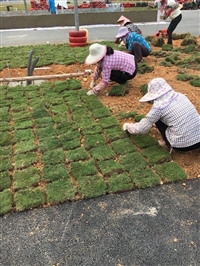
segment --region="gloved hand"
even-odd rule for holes
[[[124,131],[126,131],[129,124],[130,123],[124,123],[123,127],[122,127]]]
[[[96,85],[95,80],[92,80],[91,84],[90,82],[90,88],[93,89]]]

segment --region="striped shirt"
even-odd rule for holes
[[[134,32],[130,32],[125,39],[126,39],[125,42],[127,48],[130,52],[133,48],[133,43],[136,42],[140,43],[142,45],[147,48],[147,49],[150,53],[151,49],[150,44],[148,43],[144,37]]]
[[[97,63],[93,76],[94,80],[97,80],[102,74],[102,81],[96,86],[93,89],[94,92],[97,93],[101,90],[106,87],[110,79],[112,69],[113,70],[120,70],[120,71],[129,73],[131,75],[134,73],[136,68],[135,63],[135,59],[133,55],[121,51],[115,50],[114,49],[114,53],[110,55],[106,55],[99,63]]]
[[[189,100],[186,96],[180,93],[177,93],[177,97],[169,105],[162,109],[155,108],[154,105],[147,115],[139,123],[133,124],[133,127],[130,125],[127,130],[131,133],[135,130],[135,133],[141,133],[143,134],[148,133],[153,124],[160,120],[169,127],[166,130],[166,136],[171,146],[175,148],[182,148],[189,147],[200,142],[200,116],[194,106]]]

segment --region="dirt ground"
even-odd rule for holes
[[[108,92],[115,83],[110,83],[107,87],[98,97],[112,112],[112,113],[118,117],[120,112],[137,111],[138,114],[145,114],[150,110],[150,105],[146,103],[139,103],[138,101],[142,96],[140,89],[141,84],[146,84],[152,79],[158,77],[165,78],[170,85],[177,91],[186,95],[194,105],[199,113],[200,114],[200,87],[194,87],[187,82],[178,81],[176,78],[177,74],[177,66],[169,67],[163,67],[158,64],[162,60],[151,55],[144,59],[147,64],[154,67],[154,72],[143,74],[138,74],[133,80],[129,81],[129,93],[122,97],[114,97],[106,96]],[[200,178],[200,149],[194,151],[182,153],[174,151],[172,155],[173,160],[183,167],[188,175],[188,179],[196,178]],[[94,70],[94,66],[89,66],[76,64],[71,66],[59,65],[52,65],[45,69],[35,70],[33,74],[34,76],[39,75],[46,75],[70,73],[82,72],[86,69]],[[9,77],[21,77],[26,76],[26,69],[22,69],[9,69],[5,69],[0,72],[0,77]],[[89,90],[89,85],[91,81],[91,76],[86,77],[81,77],[77,78],[81,81],[82,89]],[[157,139],[160,139],[160,134],[156,128],[152,128],[149,134]],[[200,71],[185,69],[184,71],[189,74],[200,76]],[[173,47],[180,47],[180,40],[173,41]],[[119,122],[122,124],[125,122],[131,122],[133,119],[127,119]],[[153,51],[161,48],[152,47]],[[200,38],[198,38],[198,44],[200,44]]]

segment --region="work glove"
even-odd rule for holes
[[[89,90],[87,93],[88,96],[93,95],[94,95],[96,94],[92,91],[94,90]]]
[[[124,123],[123,127],[122,127],[125,132],[128,128],[129,123]]]
[[[90,88],[93,89],[96,85],[95,81],[93,79],[92,82],[90,84]]]

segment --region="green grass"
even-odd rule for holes
[[[75,79],[69,79],[64,81],[44,82],[40,86],[32,85],[24,87],[20,85],[14,88],[4,85],[0,87],[0,135],[0,215],[64,202],[96,197],[108,194],[155,186],[163,183],[180,181],[186,179],[187,175],[179,165],[173,162],[168,150],[158,145],[156,140],[148,135],[141,135],[131,136],[121,129],[120,119],[132,117],[135,121],[139,121],[144,117],[133,110],[126,114],[122,112],[118,118],[95,96],[88,97],[82,88],[80,82]],[[17,47],[20,49],[2,48],[2,65],[11,64],[12,58],[10,54],[15,53],[15,62],[20,57],[20,64],[26,64],[29,50],[34,48],[34,55],[39,56],[44,63],[47,55],[54,60],[56,52],[69,58],[84,58],[88,52],[88,47],[71,49],[66,43],[62,45],[36,46]],[[178,77],[181,78],[198,82],[196,77]],[[56,60],[60,61],[57,55]],[[114,44],[109,44],[116,48]],[[175,54],[171,57],[175,58]]]

